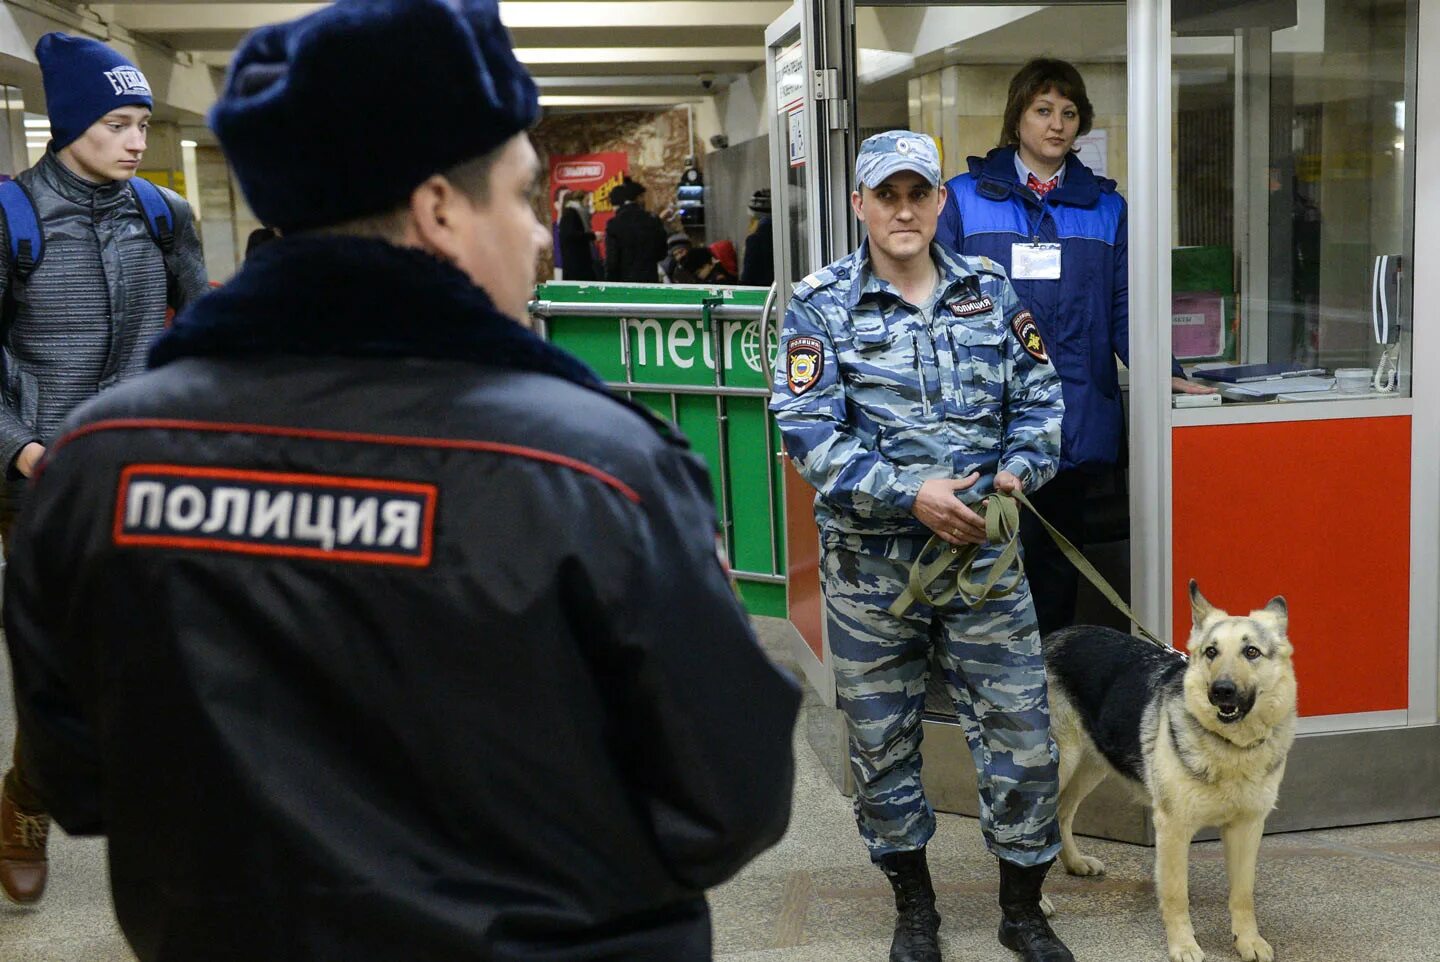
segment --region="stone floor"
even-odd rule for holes
[[[1440,820],[1270,836],[1263,843],[1257,897],[1262,933],[1275,945],[1280,962],[1436,962],[1440,949]],[[796,736],[797,774],[791,830],[780,843],[711,895],[717,955],[727,962],[884,962],[894,909],[886,883],[865,857],[851,820],[849,801],[839,795],[805,740]],[[132,959],[115,925],[106,876],[103,841],[70,839],[56,833],[50,892],[38,911],[0,904],[0,959],[4,962],[119,962]],[[1109,874],[1095,881],[1056,876],[1048,888],[1059,911],[1054,923],[1082,962],[1164,962],[1164,939],[1150,880],[1152,850],[1127,844],[1091,841],[1088,850],[1106,861]],[[972,819],[943,815],[929,853],[942,915],[946,958],[952,962],[1012,962],[1014,956],[996,943],[995,872]],[[1191,897],[1197,938],[1212,960],[1231,962],[1224,871],[1218,843],[1197,843],[1192,850]],[[9,746],[13,724],[7,659],[0,661],[0,745]]]

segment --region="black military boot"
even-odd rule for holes
[[[888,962],[941,962],[938,934],[941,919],[935,907],[935,897],[924,847],[913,851],[898,852],[883,856],[879,864],[892,884],[898,914]]]
[[[999,931],[999,941],[1006,947],[1019,953],[1024,962],[1074,962],[1073,955],[1052,930],[1041,908],[1041,891],[1043,882],[1052,862],[1026,867],[1001,859],[999,863],[1000,873],[999,903],[1002,909],[1002,920]]]

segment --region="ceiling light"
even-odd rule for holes
[[[182,148],[194,148],[198,147],[198,142],[191,140],[182,140],[181,143]]]

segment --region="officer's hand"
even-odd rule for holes
[[[994,484],[997,491],[1009,494],[1023,493],[1023,484],[1017,476],[1010,472],[1002,470],[996,474]]]
[[[1213,394],[1218,393],[1218,388],[1199,384],[1181,377],[1171,376],[1172,394]]]
[[[925,525],[950,544],[984,543],[986,539],[984,519],[960,501],[955,494],[972,487],[979,477],[979,473],[973,473],[965,478],[957,480],[935,479],[924,482],[918,492],[911,511]]]
[[[36,466],[45,453],[46,448],[37,442],[30,442],[24,446],[16,457],[14,463],[17,471],[26,478],[32,477]]]

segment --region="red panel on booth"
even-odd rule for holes
[[[786,527],[788,594],[788,618],[801,634],[817,658],[823,662],[823,604],[819,574],[819,539],[813,512],[815,489],[803,480],[787,457],[784,462],[784,480]]]
[[[1210,602],[1233,613],[1248,612],[1278,593],[1287,597],[1299,684],[1300,714],[1310,716],[1407,709],[1408,703],[1410,491],[1410,417],[1388,417],[1175,428],[1173,434],[1174,639],[1182,647],[1192,627],[1186,585],[1194,577]]]

